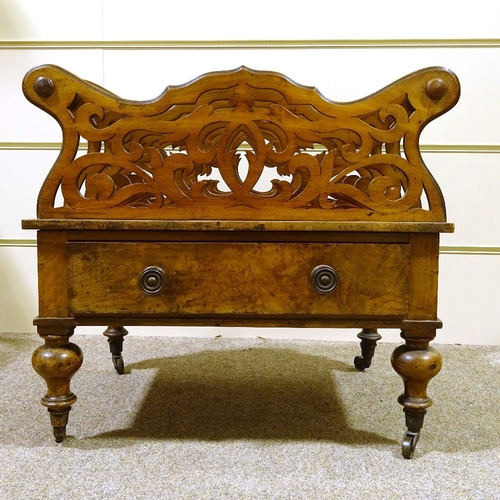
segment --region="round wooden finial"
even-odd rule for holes
[[[41,97],[45,98],[50,96],[54,92],[55,88],[53,81],[49,78],[44,76],[40,76],[35,80],[34,85],[34,89],[37,94]]]
[[[429,97],[434,100],[438,100],[442,98],[445,94],[447,92],[448,88],[447,84],[440,78],[434,78],[429,81],[424,89]]]

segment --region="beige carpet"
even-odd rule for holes
[[[404,429],[404,414],[396,399],[402,390],[402,383],[389,364],[394,344],[380,343],[372,368],[361,374],[352,367],[352,358],[358,354],[358,343],[249,339],[210,339],[139,337],[128,336],[125,342],[126,373],[120,377],[113,370],[105,337],[76,334],[73,340],[84,350],[84,364],[73,380],[72,389],[79,398],[70,415],[67,439],[60,446],[53,441],[47,411],[38,403],[45,390],[43,381],[34,373],[30,365],[31,352],[41,343],[36,335],[1,334],[0,339],[1,420],[0,429],[0,499],[283,499],[500,499],[500,402],[499,397],[500,347],[438,346],[444,357],[444,369],[429,385],[435,404],[430,410],[413,460],[402,459],[400,442]]]

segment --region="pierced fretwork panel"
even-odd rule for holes
[[[422,128],[431,120],[454,106],[459,97],[459,83],[452,73],[441,68],[431,68],[417,72],[362,100],[349,103],[336,103],[325,99],[314,89],[297,85],[277,73],[259,72],[243,68],[234,71],[209,74],[183,86],[170,87],[156,100],[145,102],[126,101],[55,66],[45,66],[32,70],[26,77],[22,88],[29,100],[55,117],[63,128],[63,146],[60,156],[48,176],[39,196],[38,217],[178,219],[237,219],[445,221],[445,207],[439,188],[421,159],[418,142]],[[76,154],[83,138],[89,144],[86,154]],[[56,203],[58,191],[63,197],[59,207]]]

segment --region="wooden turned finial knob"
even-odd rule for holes
[[[35,80],[34,85],[34,89],[37,94],[41,97],[45,98],[50,96],[54,92],[55,88],[53,81],[49,78],[44,76],[40,76]]]
[[[430,80],[427,84],[425,88],[426,93],[430,98],[434,100],[438,100],[442,98],[445,94],[447,92],[448,88],[447,84],[440,78],[435,78]]]
[[[149,295],[154,295],[159,293],[163,288],[166,283],[166,276],[163,270],[156,266],[149,266],[143,270],[140,276],[140,285],[143,292]]]
[[[318,293],[322,294],[326,294],[332,292],[336,287],[338,283],[338,276],[336,272],[332,267],[325,265],[319,265],[313,269],[310,276],[313,286]]]

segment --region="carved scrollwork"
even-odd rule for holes
[[[253,71],[246,68],[203,76],[188,85],[168,88],[158,99],[146,103],[126,101],[53,65],[33,69],[26,77],[22,87],[28,99],[57,118],[63,129],[63,148],[40,193],[38,211],[41,218],[75,217],[160,218],[240,219],[341,220],[445,221],[445,208],[439,188],[423,163],[419,151],[418,138],[424,125],[453,106],[460,95],[458,81],[452,73],[440,68],[431,68],[412,74],[364,100],[342,104],[326,100],[315,89],[298,86],[279,74]],[[89,144],[86,154],[77,155],[82,138]],[[56,207],[56,195],[60,189],[63,203]]]

